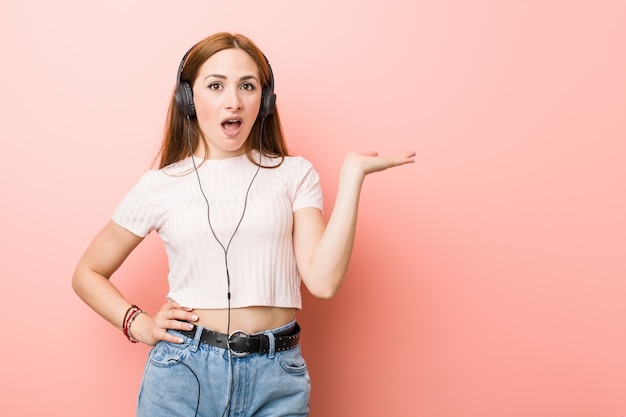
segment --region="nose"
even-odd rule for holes
[[[230,92],[227,96],[225,101],[225,105],[226,109],[233,111],[239,110],[241,107],[241,101],[237,89],[235,89],[230,91]]]

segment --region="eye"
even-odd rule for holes
[[[213,90],[220,90],[222,87],[223,86],[219,83],[215,82],[208,85],[208,89]]]
[[[253,84],[249,83],[244,83],[241,85],[241,89],[248,91],[252,91],[256,88],[255,87]]]

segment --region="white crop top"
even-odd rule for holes
[[[234,158],[204,161],[195,158],[202,187],[209,203],[209,210],[200,189],[198,180],[190,157],[159,170],[151,170],[145,173],[119,204],[112,217],[113,221],[136,235],[143,237],[153,230],[157,231],[165,246],[169,263],[169,298],[183,306],[194,308],[224,308],[228,306],[226,265],[224,251],[217,241],[216,236],[228,251],[228,267],[231,285],[231,307],[266,306],[302,308],[300,288],[301,280],[297,270],[292,240],[293,212],[304,207],[324,208],[318,174],[308,161],[298,156],[285,157],[284,162],[277,168],[261,168],[250,188],[244,216],[234,236],[232,236],[243,213],[246,192],[258,167],[243,155]],[[263,165],[277,165],[280,160],[263,157]],[[214,235],[209,225],[207,212],[209,213]],[[252,155],[258,160],[258,152]]]

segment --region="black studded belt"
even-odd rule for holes
[[[265,334],[257,334],[251,335],[242,331],[235,331],[229,335],[217,332],[207,329],[203,329],[200,338],[200,342],[217,347],[230,350],[233,355],[241,357],[254,353],[262,354],[270,352],[270,343],[269,336]],[[291,349],[298,345],[300,336],[300,327],[296,322],[295,325],[288,329],[280,332],[273,333],[274,337],[274,350],[278,352]],[[197,325],[190,331],[176,330],[180,333],[192,339],[196,337]]]

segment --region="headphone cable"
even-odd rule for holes
[[[231,317],[231,283],[228,262],[228,252],[231,243],[242,222],[246,212],[249,193],[262,165],[262,134],[265,118],[261,118],[259,134],[259,162],[256,170],[247,188],[245,195],[243,208],[241,216],[226,246],[221,242],[212,226],[210,215],[210,204],[202,186],[202,184],[196,163],[190,137],[191,123],[190,116],[187,115],[188,126],[187,133],[187,140],[195,173],[198,181],[199,188],[207,207],[207,218],[210,229],[215,239],[221,247],[224,253],[224,257],[227,283],[227,333],[230,337]],[[232,396],[233,369],[232,356],[230,349],[228,349],[229,371],[229,377],[227,394],[228,400],[222,416],[224,416],[230,407]],[[200,400],[200,382],[195,372],[187,365],[177,360],[171,359],[184,365],[192,372],[198,383],[198,398],[196,410],[196,417],[198,412]]]

